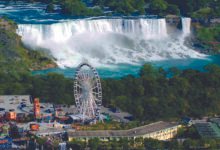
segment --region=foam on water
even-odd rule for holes
[[[183,24],[183,32],[182,36],[175,36],[173,37],[167,33],[167,25],[165,19],[83,19],[66,21],[49,25],[37,24],[20,24],[17,31],[22,37],[22,41],[27,45],[34,49],[40,49],[38,48],[46,49],[55,57],[59,66],[63,68],[66,67],[75,67],[82,61],[86,60],[96,66],[102,67],[103,66],[109,66],[117,64],[129,64],[140,65],[144,63],[144,62],[155,61],[170,59],[195,58],[201,58],[206,56],[191,49],[184,45],[184,39],[187,34],[189,34],[189,19],[184,18],[182,22]]]

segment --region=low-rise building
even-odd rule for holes
[[[195,124],[195,126],[199,134],[202,138],[216,138],[220,139],[220,118],[213,118],[208,121],[206,122],[199,122]]]
[[[68,132],[69,141],[73,140],[74,139],[79,139],[87,141],[88,140],[92,138],[99,138],[100,140],[107,141],[113,139],[117,139],[124,138],[133,139],[141,137],[144,138],[151,138],[161,140],[168,140],[174,137],[177,133],[178,128],[179,128],[182,126],[177,123],[175,123],[167,122],[160,121],[158,122],[143,126],[127,130],[104,130],[84,131],[74,131]]]

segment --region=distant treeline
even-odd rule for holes
[[[106,15],[133,15],[154,14],[164,16],[162,15],[171,14],[187,16],[204,18],[209,17],[220,17],[220,0],[184,0],[184,2],[181,0],[119,0],[63,0],[23,0],[30,2],[38,1],[43,2],[49,4],[47,10],[48,11],[53,11],[54,7],[53,4],[60,4],[62,8],[62,12],[69,15],[80,16],[87,16],[104,15],[103,11],[111,11]],[[15,1],[17,0],[12,0]]]
[[[139,120],[148,120],[173,119],[184,116],[200,117],[203,116],[220,114],[220,103],[219,99],[220,95],[220,67],[216,65],[209,65],[205,68],[207,72],[202,72],[190,69],[181,71],[176,68],[172,68],[168,71],[166,71],[161,68],[155,68],[148,64],[146,64],[141,68],[139,77],[127,76],[120,79],[106,79],[102,80],[103,96],[103,105],[110,107],[117,107],[134,115],[135,118]],[[34,97],[40,97],[41,101],[48,102],[68,104],[74,104],[73,89],[73,80],[65,77],[62,75],[51,73],[47,75],[39,75],[33,76],[29,73],[19,73],[12,70],[8,72],[0,71],[0,95],[9,94],[30,94]],[[168,75],[171,78],[167,78]]]

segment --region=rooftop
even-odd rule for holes
[[[53,135],[65,133],[66,131],[62,129],[52,128],[49,128],[45,129],[37,131],[31,131],[31,133],[33,133],[37,135],[38,136],[42,136]]]
[[[85,131],[79,131],[69,132],[69,136],[74,137],[128,137],[139,136],[151,133],[156,132],[170,128],[175,127],[176,127],[180,124],[174,123],[160,121],[158,122],[147,125],[135,128],[127,130],[103,130]]]
[[[220,130],[219,126],[215,123],[209,122],[205,122],[203,123],[196,123],[195,126],[198,132],[201,137],[210,138],[220,138]]]

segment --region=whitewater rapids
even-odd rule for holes
[[[140,65],[146,62],[174,59],[195,58],[202,58],[206,56],[188,47],[184,43],[184,39],[190,35],[190,18],[182,18],[182,30],[174,36],[168,35],[167,26],[165,19],[148,19],[141,18],[137,19],[86,19],[72,20],[48,25],[44,24],[19,24],[18,27],[17,32],[22,38],[23,43],[33,49],[44,49],[50,52],[50,53],[55,59],[60,68],[71,67],[75,67],[83,61],[87,61],[97,67],[108,66],[122,64]]]

